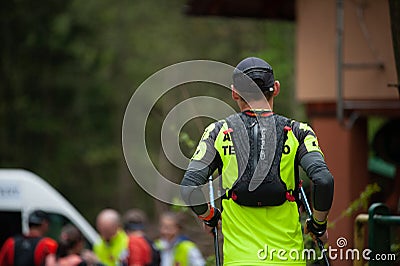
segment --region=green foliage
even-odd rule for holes
[[[364,190],[357,199],[350,203],[350,204],[346,210],[342,211],[342,212],[339,217],[334,220],[327,225],[330,227],[334,227],[337,222],[341,219],[345,217],[349,217],[356,213],[358,211],[362,209],[363,210],[367,210],[369,203],[369,201],[372,195],[380,191],[381,191],[381,187],[376,183],[374,183],[366,186]]]
[[[196,148],[195,147],[197,143],[193,140],[190,137],[187,132],[181,132],[180,136],[179,138],[181,143],[183,143],[190,149]]]
[[[178,198],[174,198],[173,201],[173,203],[171,207],[171,210],[175,212],[184,213],[190,211],[190,210],[187,206],[183,206],[185,205],[183,201]]]
[[[299,113],[294,100],[293,60],[294,46],[294,24],[267,21],[262,20],[188,17],[183,14],[184,0],[162,1],[132,1],[90,0],[56,1],[44,0],[39,3],[31,0],[21,1],[12,0],[4,2],[0,14],[1,33],[0,52],[0,112],[0,167],[19,167],[31,170],[43,177],[60,191],[92,222],[98,211],[106,206],[124,210],[136,206],[145,208],[152,217],[154,200],[132,181],[124,161],[121,145],[121,125],[126,105],[133,92],[149,76],[166,66],[186,60],[197,59],[210,59],[236,65],[244,56],[259,55],[271,62],[282,85],[282,94],[277,102],[278,112],[289,115]],[[164,165],[164,158],[160,154],[160,128],[164,117],[173,106],[192,95],[207,95],[230,101],[229,91],[207,84],[192,84],[174,90],[173,95],[163,97],[153,110],[148,122],[147,141],[150,156],[158,168],[180,179],[183,170]],[[203,129],[210,121],[204,118],[184,128],[180,135],[181,148],[189,157]]]
[[[216,260],[215,255],[211,255],[206,258],[206,262],[205,265],[208,266],[212,266],[216,265],[216,261],[214,260]]]
[[[383,125],[383,124],[388,120],[382,117],[374,117],[374,116],[368,118],[368,141],[371,146],[374,137],[377,132]]]

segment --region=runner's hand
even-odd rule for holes
[[[322,244],[326,244],[328,240],[328,231],[326,230],[324,234],[320,237],[318,238],[324,243]],[[314,241],[315,243],[317,239],[317,238],[314,234],[309,231],[308,230],[306,226],[304,226],[304,233],[306,234],[310,234],[310,235]]]
[[[309,233],[310,235],[316,242],[317,238],[321,240],[323,243],[324,244],[327,242],[328,238],[327,226],[327,222],[326,221],[323,223],[318,223],[313,219],[307,219],[305,224],[304,227],[304,233],[307,234]]]
[[[206,225],[206,224],[203,223],[203,230],[208,234],[213,235],[213,231],[215,227],[211,227]],[[216,228],[217,228],[217,230],[221,228],[221,220],[220,220]]]
[[[210,207],[208,214],[206,217],[202,216],[198,216],[204,223],[207,226],[212,228],[217,226],[219,221],[221,217],[221,213],[220,210],[214,207]]]
[[[213,214],[211,218],[209,219],[203,219],[203,221],[207,226],[212,227],[212,228],[217,226],[219,221],[221,217],[221,213],[220,210],[214,207],[212,207],[211,212],[213,212]]]

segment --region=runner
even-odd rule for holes
[[[44,265],[46,257],[50,254],[54,254],[57,249],[57,241],[45,236],[49,228],[49,217],[47,213],[41,210],[36,210],[31,213],[28,218],[29,228],[28,234],[24,235],[20,235],[7,239],[5,243],[4,243],[0,252],[0,265],[5,266],[12,266],[10,265],[19,266],[39,266]]]
[[[182,181],[182,193],[185,200],[210,229],[217,225],[221,217],[220,210],[205,203],[207,198],[197,186],[207,183],[209,177],[217,168],[222,176],[222,186],[227,192],[222,201],[222,232],[224,237],[223,250],[224,265],[305,265],[305,260],[290,257],[288,253],[295,249],[300,255],[304,247],[296,197],[298,193],[298,164],[303,168],[313,183],[314,219],[311,224],[310,231],[313,236],[327,242],[327,219],[333,198],[333,178],[327,167],[315,133],[309,125],[273,113],[274,98],[280,93],[280,82],[274,79],[272,67],[261,58],[249,57],[240,62],[233,73],[232,97],[242,112],[212,124],[206,128]],[[282,249],[286,251],[285,255],[270,254],[271,249],[277,251]]]

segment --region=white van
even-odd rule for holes
[[[37,209],[45,210],[49,215],[51,221],[48,236],[57,240],[61,229],[66,223],[71,223],[81,230],[86,239],[88,245],[91,246],[100,239],[98,234],[94,229],[76,209],[57,191],[41,178],[33,173],[22,169],[0,169],[0,222],[1,226],[0,233],[0,247],[8,237],[16,234],[28,232],[28,217],[31,212]]]

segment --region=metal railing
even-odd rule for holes
[[[395,216],[391,215],[387,206],[381,203],[375,203],[370,206],[367,214],[360,214],[355,218],[354,233],[354,246],[360,253],[364,249],[365,237],[365,232],[364,227],[368,224],[368,247],[371,251],[368,257],[373,258],[368,262],[368,266],[393,265],[398,262],[393,261],[393,256],[389,259],[383,260],[373,259],[383,254],[387,255],[391,255],[391,236],[390,234],[392,225],[399,226],[400,224],[400,216]],[[353,266],[358,266],[365,265],[365,262],[362,257],[360,260],[354,260]]]

